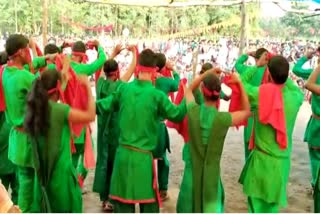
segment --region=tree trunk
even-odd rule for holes
[[[241,33],[240,42],[239,55],[241,55],[246,47],[247,47],[247,22],[246,5],[245,0],[242,0],[241,9]]]
[[[46,45],[47,41],[48,25],[48,0],[42,0],[43,13],[42,26],[42,32],[43,44],[43,48]]]
[[[196,72],[198,63],[198,59],[199,51],[197,50],[199,50],[197,47],[196,49],[193,53],[193,58],[192,56],[193,60],[193,68],[192,66],[193,75],[192,79],[195,79],[196,75]]]

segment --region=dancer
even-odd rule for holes
[[[180,121],[184,118],[186,111],[185,102],[178,106],[173,105],[165,94],[154,88],[152,81],[156,74],[157,69],[156,64],[156,54],[152,51],[148,49],[142,51],[139,57],[139,65],[137,66],[138,78],[130,83],[121,85],[115,94],[107,98],[97,101],[97,105],[98,111],[111,111],[112,108],[119,109],[119,123],[120,131],[119,146],[116,153],[114,167],[111,181],[110,198],[115,201],[114,212],[134,212],[136,203],[140,203],[140,212],[144,213],[147,212],[158,213],[161,202],[157,186],[157,180],[152,152],[155,149],[158,142],[158,118],[167,118],[176,122]],[[140,114],[143,110],[143,115]]]
[[[188,121],[190,142],[188,144],[189,151],[184,151],[186,156],[190,157],[190,161],[186,163],[185,169],[189,170],[189,173],[185,172],[182,183],[181,187],[181,191],[179,195],[180,200],[187,199],[190,201],[183,201],[187,206],[183,209],[181,204],[179,211],[186,212],[224,212],[224,192],[220,176],[220,161],[225,137],[230,126],[238,125],[249,117],[250,113],[250,106],[248,100],[241,83],[236,74],[233,74],[229,84],[239,84],[241,91],[241,110],[233,113],[223,112],[218,111],[216,102],[218,101],[221,90],[221,84],[216,74],[222,71],[218,68],[210,69],[194,80],[186,92],[186,97],[188,105]],[[196,103],[192,92],[199,87],[202,82],[201,88],[205,103],[199,105]],[[187,165],[189,162],[190,166]]]
[[[168,192],[169,172],[170,168],[169,167],[170,163],[167,157],[167,149],[170,154],[170,140],[167,128],[164,120],[160,117],[159,126],[159,142],[153,154],[154,158],[158,159],[157,161],[158,179],[160,195],[162,201],[169,199]],[[168,62],[165,55],[161,53],[157,53],[157,66],[159,70],[159,75],[156,79],[155,84],[155,88],[163,92],[168,96],[172,95],[172,93],[177,91],[179,86],[180,78],[179,74],[173,70],[173,65],[169,62]]]
[[[250,145],[251,153],[246,162],[240,177],[239,181],[243,186],[243,192],[248,196],[248,211],[256,213],[265,212],[279,212],[279,208],[287,205],[286,189],[288,181],[290,166],[290,158],[292,147],[292,134],[295,122],[299,109],[303,102],[303,95],[299,88],[295,85],[291,79],[288,79],[289,71],[289,64],[285,58],[281,56],[273,56],[268,63],[270,82],[259,86],[250,84],[259,70],[255,67],[246,71],[242,76],[242,80],[251,105],[255,109],[254,116],[254,132],[250,141]]]
[[[104,211],[113,211],[113,205],[109,200],[110,184],[116,150],[118,146],[119,138],[119,117],[118,112],[115,111],[111,113],[98,114],[98,123],[97,146],[97,163],[93,186],[93,191],[99,193],[102,206]],[[117,45],[114,50],[111,59],[107,60],[104,65],[104,71],[106,78],[100,77],[97,82],[96,94],[97,100],[104,98],[116,91],[119,86],[124,82],[128,82],[135,70],[136,64],[136,54],[134,45],[126,48],[131,51],[133,56],[131,64],[125,74],[121,78],[117,62],[113,58],[120,53],[122,49],[121,45]]]
[[[65,90],[65,96],[67,104],[73,107],[84,107],[82,106],[74,106],[79,103],[84,105],[85,101],[85,95],[81,93],[81,88],[77,86],[76,75],[85,75],[90,76],[102,68],[106,60],[106,56],[102,46],[100,46],[98,41],[95,41],[94,44],[98,52],[98,58],[93,62],[89,64],[85,64],[87,61],[86,49],[86,45],[82,41],[78,41],[73,44],[72,50],[72,54],[71,59],[72,59],[70,72],[68,73],[73,77],[69,80]],[[85,157],[84,159],[85,154],[91,157],[93,156],[92,151],[86,150],[85,147],[90,148],[93,146],[90,146],[92,139],[90,135],[90,129],[89,124],[83,124],[77,127],[73,126],[73,134],[75,137],[74,141],[73,156],[73,163],[78,172],[78,177],[81,188],[88,173],[87,167],[84,163]]]
[[[5,117],[5,108],[4,103],[0,103],[0,179],[5,188],[8,190],[11,188],[11,196],[13,203],[17,204],[18,202],[18,180],[16,171],[16,167],[8,158],[9,136],[9,135],[11,128]],[[7,62],[8,58],[7,57],[7,53],[4,52],[0,53],[0,66],[1,64],[0,71],[0,80],[1,78],[2,80],[3,67]],[[2,86],[0,84],[0,96],[4,97],[3,90]]]
[[[316,102],[317,101],[317,97],[320,96],[319,77],[320,71],[320,67],[318,64],[318,66],[310,76],[307,82],[306,83],[305,87],[312,92],[313,96],[312,103],[314,103],[314,98]],[[313,186],[314,192],[313,196],[314,198],[314,211],[315,213],[319,213],[320,211],[320,187],[319,189],[320,181],[319,177],[320,173],[319,172],[320,168],[318,164],[314,164],[312,170],[314,170],[313,175],[313,176],[317,176],[315,177]],[[311,116],[314,117],[316,120],[315,116]],[[310,157],[311,159],[311,154]]]
[[[244,75],[247,71],[250,68],[254,67],[258,67],[258,69],[254,77],[250,79],[252,85],[256,86],[260,86],[263,82],[267,82],[266,78],[268,75],[266,64],[268,63],[268,51],[264,48],[259,48],[254,52],[250,52],[241,56],[240,57],[236,62],[235,67],[236,71],[241,75]],[[249,143],[250,138],[252,134],[253,124],[253,116],[249,117],[247,125],[244,129],[244,142],[245,160],[247,160],[251,151],[248,149]],[[256,62],[256,66],[248,66],[244,64],[248,60],[249,56],[250,56],[254,57]],[[255,110],[252,105],[251,108],[252,112],[256,111]]]
[[[31,88],[32,83],[36,77],[32,72],[35,70],[46,66],[46,59],[53,59],[55,55],[49,55],[44,57],[36,58],[32,61],[28,45],[29,45],[29,40],[21,34],[13,34],[7,39],[5,48],[9,58],[8,64],[4,68],[0,85],[2,85],[4,97],[0,97],[2,105],[3,103],[5,107],[6,122],[12,127],[10,133],[8,155],[10,161],[17,166],[19,183],[18,202],[20,209],[24,212],[37,212],[38,210],[33,210],[32,198],[30,194],[33,190],[34,184],[34,173],[31,147],[23,130],[23,126],[26,103],[26,97],[28,92]]]
[[[320,167],[320,141],[319,143],[320,135],[320,116],[319,118],[320,112],[320,97],[316,93],[312,93],[311,98],[311,105],[312,115],[311,115],[306,128],[304,136],[304,141],[308,143],[309,154],[312,179],[311,182],[312,189],[314,189],[317,177],[317,174]],[[309,52],[304,56],[300,58],[294,66],[292,71],[296,75],[304,79],[304,80],[308,79],[314,69],[304,69],[303,66],[306,62],[312,58],[315,52]],[[309,90],[312,92],[314,91]],[[317,80],[320,81],[320,79]]]
[[[34,191],[27,193],[33,196],[33,205],[38,207],[39,212],[49,212],[58,213],[63,212],[68,213],[73,212],[82,213],[82,197],[81,190],[77,181],[77,174],[75,169],[72,164],[70,141],[71,135],[69,123],[84,123],[93,121],[95,118],[95,104],[90,85],[86,76],[78,77],[82,84],[86,85],[88,97],[88,106],[86,111],[71,108],[64,104],[58,103],[62,92],[60,84],[63,81],[59,72],[55,70],[47,70],[42,73],[40,78],[36,79],[28,96],[26,115],[24,125],[24,129],[30,138],[36,176]],[[62,73],[67,73],[69,69],[70,60],[66,56]]]

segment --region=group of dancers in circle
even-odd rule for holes
[[[93,191],[99,194],[103,210],[125,213],[135,211],[135,204],[139,204],[140,212],[157,213],[168,198],[169,161],[166,153],[171,150],[167,127],[175,128],[184,140],[182,155],[185,166],[177,203],[177,213],[206,212],[224,212],[224,190],[220,173],[220,162],[226,136],[230,127],[244,126],[245,163],[239,181],[247,198],[248,212],[277,212],[287,205],[287,187],[290,169],[290,159],[292,148],[292,135],[297,115],[305,97],[299,88],[289,77],[289,62],[282,56],[273,55],[263,48],[243,55],[236,61],[235,72],[221,76],[224,71],[205,62],[200,73],[189,85],[179,75],[163,53],[156,53],[150,49],[138,50],[136,46],[116,46],[108,59],[106,53],[97,41],[84,42],[80,41],[70,44],[73,52],[69,55],[61,54],[64,47],[48,44],[42,52],[33,41],[20,34],[13,34],[6,40],[5,52],[1,54],[0,94],[0,177],[2,184],[7,190],[11,187],[11,198],[0,196],[0,211],[45,212],[83,212],[82,191],[84,181],[90,168],[95,168]],[[319,185],[319,164],[320,158],[319,131],[320,105],[319,68],[306,70],[301,67],[313,54],[308,54],[298,61],[292,70],[297,76],[307,79],[306,88],[313,93],[311,103],[313,113],[308,124],[305,140],[309,145],[314,196],[314,212],[320,212]],[[132,52],[132,61],[126,71],[119,71],[115,57],[122,51]],[[93,154],[93,144],[90,124],[97,117],[97,160]],[[94,62],[87,64],[86,52],[88,48],[97,50],[98,56]],[[230,100],[229,112],[219,111],[220,99]],[[87,79],[95,74],[96,99],[92,94],[91,85]],[[230,97],[224,94],[221,87],[222,82],[232,89]],[[249,55],[256,59],[256,66],[246,66]],[[1,187],[1,194],[6,191]]]

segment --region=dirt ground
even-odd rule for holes
[[[313,208],[313,201],[310,192],[310,172],[308,152],[306,143],[303,143],[303,134],[311,112],[309,103],[304,103],[300,110],[293,135],[293,146],[290,178],[288,188],[288,207],[280,211],[285,212],[304,212],[312,212]],[[242,191],[242,186],[237,182],[244,163],[243,134],[243,130],[230,129],[226,138],[221,164],[222,172],[222,176],[225,192],[225,212],[247,212],[246,198]],[[170,172],[169,189],[170,199],[164,203],[164,207],[160,212],[167,213],[174,213],[176,208],[176,204],[183,172],[184,164],[182,160],[182,154],[183,140],[175,130],[170,129],[171,148],[172,152],[169,156],[170,162]],[[90,172],[85,184],[85,188],[88,192],[84,197],[84,212],[92,212],[97,213],[102,212],[98,195],[91,191],[94,173],[94,169]],[[226,109],[227,105],[224,101],[221,109]]]

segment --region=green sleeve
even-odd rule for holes
[[[235,64],[235,68],[237,72],[241,75],[249,68],[252,66],[248,66],[244,64],[244,63],[248,60],[249,56],[245,54],[241,56],[240,56],[236,62]]]
[[[23,75],[23,87],[29,92],[31,89],[33,82],[37,77],[37,76],[31,73],[27,70],[22,70],[24,71],[21,71],[20,75]]]
[[[302,104],[302,103],[304,99],[304,95],[300,88],[296,85],[292,79],[288,78],[285,84],[285,88],[286,86],[290,91],[291,93],[295,94],[295,102],[296,100],[298,104]]]
[[[35,70],[37,70],[46,66],[47,65],[45,57],[37,57],[32,60],[32,65]],[[29,72],[30,70],[28,63],[27,65],[24,65],[24,69],[28,70]]]
[[[162,93],[159,91],[160,105],[159,106],[160,117],[165,118],[173,122],[181,122],[184,118],[186,114],[186,100],[184,99],[179,106],[173,104],[164,93]]]
[[[111,95],[107,97],[96,101],[96,111],[98,115],[102,114],[106,112],[111,112],[113,106],[114,100],[114,95]]]
[[[87,75],[89,76],[93,74],[103,67],[104,64],[106,60],[106,55],[102,47],[100,45],[98,48],[98,55],[99,57],[93,63],[89,64],[76,64],[73,68],[77,75],[78,74],[82,74]]]
[[[252,80],[254,76],[258,70],[259,68],[255,66],[253,66],[249,68],[241,77],[241,81],[245,84],[245,83],[250,84],[250,83]]]
[[[310,75],[313,71],[313,69],[304,69],[302,68],[304,64],[308,61],[308,58],[305,56],[304,56],[300,58],[294,66],[292,72],[293,70],[293,73],[297,76],[302,78],[306,80],[307,79],[308,79]]]
[[[258,103],[259,87],[251,85],[250,82],[255,73],[257,72],[258,68],[254,66],[246,72],[244,74],[241,78],[243,85],[250,102],[251,107],[256,106],[258,105]]]
[[[202,93],[201,93],[199,88],[198,88],[194,90],[193,93],[195,100],[196,103],[199,104],[199,105],[204,103],[204,99]]]
[[[174,78],[171,82],[170,92],[174,92],[178,91],[179,86],[180,82],[180,77],[178,73],[174,71],[173,74],[173,78]]]
[[[52,63],[47,65],[47,69],[56,69],[56,65]]]
[[[44,57],[37,57],[33,59],[32,64],[33,68],[37,70],[38,69],[45,67],[47,65],[46,60],[46,58]]]

